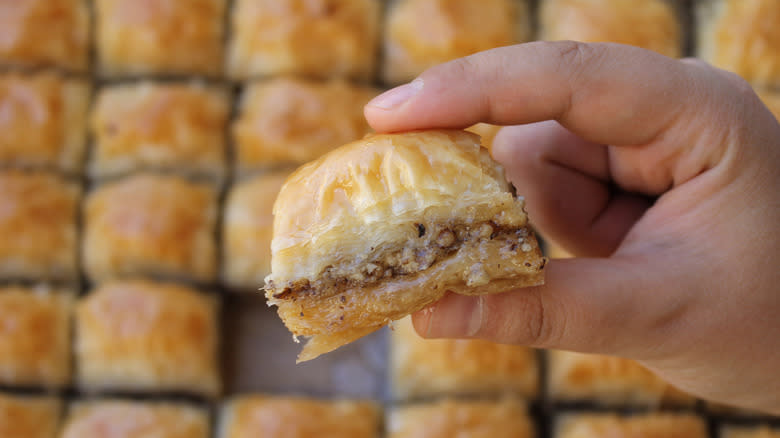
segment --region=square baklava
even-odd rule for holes
[[[0,393],[0,437],[7,438],[55,438],[60,425],[62,414],[62,402],[55,397],[16,395]]]

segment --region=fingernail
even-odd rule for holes
[[[484,300],[484,296],[478,296],[474,305],[470,310],[469,308],[470,314],[468,317],[468,323],[466,333],[466,337],[472,337],[476,335],[479,331],[481,327],[482,321],[483,310]]]
[[[482,323],[483,301],[482,297],[476,297],[450,294],[424,311],[428,317],[418,321],[420,328],[424,328],[423,332],[426,338],[454,337],[459,338],[475,336],[479,332]]]
[[[423,81],[420,77],[411,82],[397,87],[387,91],[371,100],[367,105],[385,110],[391,110],[398,107],[415,95],[423,88]]]

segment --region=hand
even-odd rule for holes
[[[508,125],[496,136],[492,152],[527,203],[528,215],[542,234],[580,257],[550,262],[545,285],[475,298],[452,294],[413,318],[418,332],[425,337],[478,337],[499,342],[622,356],[637,360],[676,386],[705,398],[780,414],[780,126],[743,79],[694,60],[673,60],[645,50],[612,44],[547,43],[539,42],[487,51],[432,68],[411,83],[389,91],[368,104],[364,114],[376,131],[398,131],[427,128],[464,127],[480,122]]]

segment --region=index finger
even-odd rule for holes
[[[388,132],[429,128],[460,128],[479,122],[487,122],[502,125],[522,124],[547,120],[556,120],[573,132],[590,141],[604,144],[627,145],[644,144],[657,137],[675,118],[684,105],[691,80],[683,63],[643,49],[609,43],[591,44],[572,42],[536,42],[490,50],[431,68],[413,82],[391,90],[370,102],[365,109],[365,116],[373,128],[381,132]]]

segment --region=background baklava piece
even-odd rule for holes
[[[135,280],[108,283],[94,290],[79,301],[76,310],[76,336],[75,353],[77,365],[77,381],[80,388],[89,391],[161,392],[186,393],[209,397],[216,396],[221,391],[217,360],[218,330],[218,306],[215,297],[178,285]]]
[[[9,66],[29,68],[46,67],[55,67],[69,71],[82,72],[88,70],[89,18],[86,0],[11,0],[0,2],[0,66]]]
[[[394,408],[389,415],[387,427],[387,438],[394,438],[529,438],[535,436],[533,423],[526,411],[525,405],[511,398],[497,402],[483,401],[466,401],[444,400],[430,404],[408,405]]]
[[[85,235],[82,249],[86,274],[94,282],[120,277],[139,276],[182,279],[205,283],[213,281],[216,275],[215,225],[217,213],[217,197],[215,189],[205,184],[195,183],[173,176],[139,174],[102,185],[88,195],[85,205]]]
[[[19,280],[36,281],[45,279],[63,282],[74,282],[78,280],[77,254],[78,237],[76,218],[81,189],[79,185],[55,174],[41,173],[30,173],[13,170],[0,171],[0,280]]]
[[[0,393],[0,437],[7,438],[55,438],[62,417],[62,404],[59,399],[52,397],[26,396],[6,394]]]
[[[91,176],[98,178],[113,177],[140,170],[172,172],[219,181],[223,180],[226,170],[226,129],[230,103],[226,90],[197,83],[185,84],[142,82],[134,84],[108,86],[100,91],[91,118],[91,127],[94,138],[94,144],[89,169]]]
[[[342,81],[318,82],[287,78],[279,78],[252,84],[244,90],[241,100],[240,115],[231,128],[236,151],[235,166],[238,173],[243,174],[256,170],[287,166],[296,166],[312,160],[337,147],[364,136],[370,129],[363,115],[363,106],[378,93],[377,89],[353,85]]]
[[[681,57],[684,43],[679,17],[672,0],[542,0],[539,14],[540,38],[544,40],[572,40],[586,42],[610,42],[642,47],[670,57]]]
[[[383,80],[389,84],[397,84],[411,80],[428,68],[438,64],[488,49],[528,41],[531,37],[531,25],[526,0],[394,0],[390,5],[384,31],[384,57],[382,71]]]
[[[523,346],[501,345],[482,340],[427,340],[419,337],[412,326],[411,319],[408,317],[394,323],[391,335],[391,361],[392,387],[395,398],[401,400],[446,395],[490,395],[509,393],[532,399],[538,394],[539,374],[535,350]]]
[[[709,437],[706,422],[701,418],[692,414],[651,413],[633,416],[619,416],[615,414],[574,414],[561,417],[556,421],[554,438],[660,438],[705,438]]]
[[[291,74],[315,77],[347,77],[368,80],[372,78],[376,63],[381,2],[376,0],[236,0],[231,17],[232,31],[228,46],[227,71],[230,78],[245,79],[256,76]]]
[[[65,423],[59,437],[64,438],[206,438],[210,437],[209,415],[205,409],[182,403],[133,401],[110,399],[112,400],[82,401],[73,403],[69,408]]]
[[[24,75],[9,72],[0,74],[0,107],[3,111],[0,120],[0,167],[37,168],[57,170],[71,174],[80,172],[83,167],[84,153],[86,146],[86,122],[89,103],[89,87],[85,80],[62,77],[52,73],[40,73]]]
[[[585,401],[607,406],[632,406],[655,407],[664,405],[675,406],[694,406],[695,398],[678,390],[661,379],[635,361],[616,357],[551,350],[548,353],[547,387],[550,399],[555,402],[580,402]]]
[[[780,20],[780,1],[774,0],[698,0],[696,4],[697,11],[697,56],[717,67],[736,73],[751,83],[776,87],[780,86]]]
[[[305,398],[254,395],[237,397],[225,404],[222,410],[217,438],[285,438],[289,437],[304,438],[327,437],[354,438],[374,438],[379,436],[380,424],[380,408],[375,402],[346,400],[321,400]]]
[[[49,388],[59,388],[69,383],[71,375],[71,329],[72,294],[66,291],[52,290],[44,286],[28,287],[0,286],[0,384],[8,386],[33,386]]]
[[[96,48],[100,74],[107,77],[147,74],[174,75],[198,75],[215,76],[221,74],[223,61],[224,14],[227,0],[191,0],[185,1],[163,0],[95,0]]]
[[[768,90],[756,90],[759,96],[763,102],[774,115],[776,119],[780,120],[780,92]]]
[[[271,262],[271,246],[273,220],[272,209],[279,191],[290,172],[283,171],[270,174],[260,175],[233,185],[228,195],[222,226],[223,248],[223,280],[231,289],[257,292],[264,284],[265,277],[270,274]]]
[[[765,425],[755,425],[751,426],[745,425],[740,426],[734,425],[726,425],[721,427],[719,438],[780,438],[780,427],[771,428]]]

